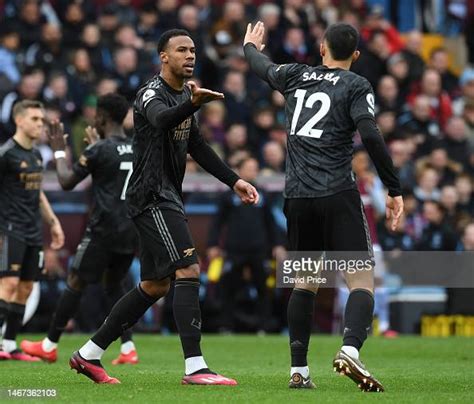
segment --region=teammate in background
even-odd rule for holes
[[[399,181],[382,138],[375,124],[373,91],[367,80],[349,71],[352,62],[358,58],[358,33],[350,24],[340,23],[332,25],[326,30],[320,50],[324,65],[316,67],[300,64],[274,65],[263,53],[264,24],[259,22],[252,28],[249,23],[244,41],[244,51],[251,68],[260,77],[285,96],[288,138],[288,156],[286,168],[285,204],[290,251],[344,251],[365,252],[363,256],[373,260],[373,253],[362,204],[351,168],[353,148],[353,132],[357,129],[382,181],[389,191],[386,201],[386,215],[392,218],[392,228],[395,229],[403,210],[403,203]],[[350,377],[364,391],[383,391],[383,387],[365,368],[359,359],[359,351],[365,340],[372,321],[374,301],[373,297],[374,287],[373,271],[355,271],[354,275],[344,274],[350,293],[345,311],[343,345],[333,361],[335,371]],[[288,306],[288,318],[291,354],[291,376],[289,388],[314,388],[307,363],[307,354],[314,308],[314,299],[317,287],[310,285],[301,285],[293,289]]]
[[[182,185],[188,152],[207,171],[232,188],[244,203],[258,203],[258,194],[253,186],[239,178],[214,152],[200,134],[194,113],[205,103],[223,98],[223,94],[200,88],[193,81],[185,85],[185,80],[192,77],[195,63],[195,45],[186,30],[169,30],[162,34],[156,47],[162,62],[162,72],[139,89],[134,106],[134,170],[127,193],[129,212],[138,231],[140,240],[141,282],[121,299],[113,308],[106,321],[91,339],[70,358],[70,366],[97,383],[120,383],[117,379],[109,377],[99,361],[105,350],[124,330],[133,326],[149,307],[169,291],[171,279],[175,279],[173,310],[185,357],[185,375],[182,380],[183,384],[235,385],[236,381],[210,371],[201,353],[201,314],[199,304],[199,268],[197,256],[187,223],[182,196]]]
[[[0,147],[0,330],[6,320],[6,330],[3,336],[3,348],[0,352],[0,359],[9,359],[32,362],[40,360],[23,352],[17,348],[16,337],[22,326],[26,302],[35,281],[43,268],[42,231],[42,218],[50,227],[52,241],[51,248],[60,249],[64,243],[64,234],[60,224],[41,188],[43,166],[41,155],[34,145],[44,129],[44,114],[43,105],[37,101],[26,100],[16,103],[13,109],[13,117],[16,127],[16,133]]]
[[[85,140],[90,144],[70,170],[66,161],[65,142],[62,124],[56,121],[52,123],[49,138],[51,147],[54,152],[59,183],[64,190],[71,190],[90,174],[95,202],[85,234],[77,249],[71,270],[68,275],[66,288],[58,301],[55,314],[52,318],[47,337],[38,342],[22,341],[21,348],[29,354],[50,362],[57,361],[57,347],[61,336],[69,320],[74,317],[79,307],[82,294],[87,285],[103,281],[106,295],[110,309],[125,293],[122,282],[132,262],[137,245],[137,235],[131,220],[127,218],[125,195],[127,185],[133,170],[133,159],[131,139],[125,135],[122,123],[128,111],[128,104],[125,98],[117,94],[107,94],[98,99],[94,128],[88,128]],[[122,343],[120,356],[112,362],[116,364],[129,363],[134,364],[138,362],[136,350],[132,340],[131,330],[125,330],[121,336]]]

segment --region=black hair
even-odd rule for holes
[[[359,33],[352,25],[345,23],[337,23],[329,26],[325,32],[324,37],[330,50],[330,52],[334,60],[340,61],[349,59],[357,49],[359,40]]]
[[[110,93],[99,97],[97,103],[97,109],[105,112],[109,118],[113,122],[121,125],[123,122],[128,112],[129,106],[126,98],[121,95],[113,93]]]
[[[166,46],[167,46],[170,39],[174,37],[180,36],[184,36],[191,37],[188,31],[187,31],[183,29],[172,29],[166,31],[162,34],[158,40],[157,46],[157,50],[158,54],[165,50]]]

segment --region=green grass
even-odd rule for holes
[[[118,343],[113,344],[105,355],[103,362],[110,374],[121,379],[121,385],[95,385],[88,379],[70,370],[67,364],[69,354],[86,340],[86,336],[66,336],[61,340],[59,361],[55,364],[36,363],[0,362],[0,387],[3,391],[0,400],[6,402],[5,388],[20,388],[57,389],[58,399],[28,400],[28,402],[117,402],[148,402],[177,403],[187,402],[220,404],[226,401],[247,403],[364,402],[378,401],[404,403],[459,402],[474,403],[474,339],[462,338],[433,338],[403,337],[393,340],[371,337],[363,350],[362,359],[370,370],[384,383],[387,391],[382,394],[361,393],[351,380],[336,375],[332,370],[332,358],[340,343],[340,338],[313,336],[310,349],[310,365],[312,376],[318,388],[314,390],[288,390],[287,385],[289,377],[289,359],[287,338],[282,336],[203,336],[203,347],[208,363],[212,368],[239,381],[238,387],[213,386],[181,386],[180,382],[183,372],[183,363],[179,340],[174,336],[136,336],[135,340],[138,348],[141,362],[136,366],[113,367],[110,362],[118,352]],[[26,401],[14,398],[15,402]],[[40,336],[27,336],[34,339]]]

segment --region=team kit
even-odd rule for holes
[[[212,149],[201,134],[197,114],[202,105],[225,97],[222,93],[202,88],[192,80],[196,56],[195,44],[186,30],[173,29],[163,33],[156,46],[161,62],[161,72],[145,83],[138,91],[133,105],[134,131],[133,139],[126,136],[122,123],[129,109],[128,101],[118,93],[99,96],[94,127],[86,129],[85,140],[89,145],[71,167],[66,157],[67,143],[61,121],[46,122],[41,102],[19,101],[12,110],[17,132],[0,149],[0,327],[5,325],[0,358],[6,360],[57,362],[61,334],[77,311],[82,295],[88,286],[102,281],[107,300],[108,317],[96,332],[69,359],[70,368],[98,384],[116,384],[121,382],[108,373],[102,363],[102,356],[114,340],[121,339],[120,351],[113,363],[138,363],[138,348],[133,341],[132,328],[148,309],[173,288],[173,313],[184,356],[184,375],[180,383],[187,385],[237,385],[239,381],[210,369],[201,348],[200,271],[198,257],[185,214],[182,186],[188,154],[207,172],[228,186],[245,205],[258,204],[259,194],[253,185],[239,177]],[[350,71],[351,63],[359,57],[358,45],[359,33],[350,24],[338,23],[327,27],[320,49],[323,62],[319,67],[297,64],[276,65],[263,53],[264,23],[248,24],[243,44],[244,53],[251,70],[271,87],[285,96],[287,147],[284,214],[287,218],[288,251],[346,251],[363,252],[364,264],[372,269],[374,255],[361,200],[352,170],[353,136],[357,130],[388,193],[386,204],[390,215],[392,228],[396,228],[403,210],[400,184],[390,156],[375,123],[373,89],[366,79]],[[50,226],[52,249],[60,249],[64,243],[64,232],[41,188],[42,158],[34,143],[46,129],[55,160],[58,181],[64,191],[71,190],[87,177],[91,177],[94,202],[86,230],[78,247],[46,336],[40,341],[23,340],[17,345],[27,298],[44,265],[42,245],[43,226]],[[385,389],[360,360],[359,353],[368,336],[374,309],[374,285],[373,270],[346,272],[345,279],[350,292],[345,311],[342,344],[333,361],[334,370],[354,382],[362,391],[381,392]],[[316,293],[319,283],[308,284],[295,279],[293,283],[287,311],[291,362],[289,388],[314,389],[316,385],[311,378],[307,358]],[[136,254],[140,261],[140,283],[127,292],[121,285]]]

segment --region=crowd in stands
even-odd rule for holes
[[[474,212],[473,182],[474,176],[474,4],[466,0],[435,2],[373,0],[156,0],[5,0],[0,2],[0,145],[15,132],[11,114],[13,105],[20,99],[36,99],[44,101],[48,119],[60,118],[66,128],[72,159],[77,159],[84,147],[84,129],[93,122],[97,97],[110,92],[120,92],[129,100],[131,108],[125,123],[128,134],[133,135],[132,106],[135,94],[140,85],[159,71],[160,61],[156,51],[157,38],[168,28],[182,28],[188,30],[196,45],[195,79],[204,87],[224,92],[226,99],[205,105],[199,112],[201,132],[230,165],[236,166],[246,157],[254,156],[260,167],[260,175],[283,174],[285,165],[286,141],[284,98],[251,73],[243,55],[242,42],[247,22],[260,20],[265,23],[267,34],[266,52],[275,63],[303,63],[314,65],[321,63],[319,47],[325,28],[331,23],[343,21],[353,24],[361,33],[361,57],[353,66],[353,71],[366,77],[374,88],[376,120],[400,175],[406,206],[406,215],[396,233],[389,231],[383,220],[383,194],[378,177],[368,161],[357,168],[360,185],[371,200],[374,219],[373,230],[382,249],[423,250],[459,250],[472,245]],[[46,168],[54,167],[45,136],[41,146]],[[434,46],[426,40],[427,36],[442,38]],[[190,160],[189,171],[198,171],[198,167]]]

